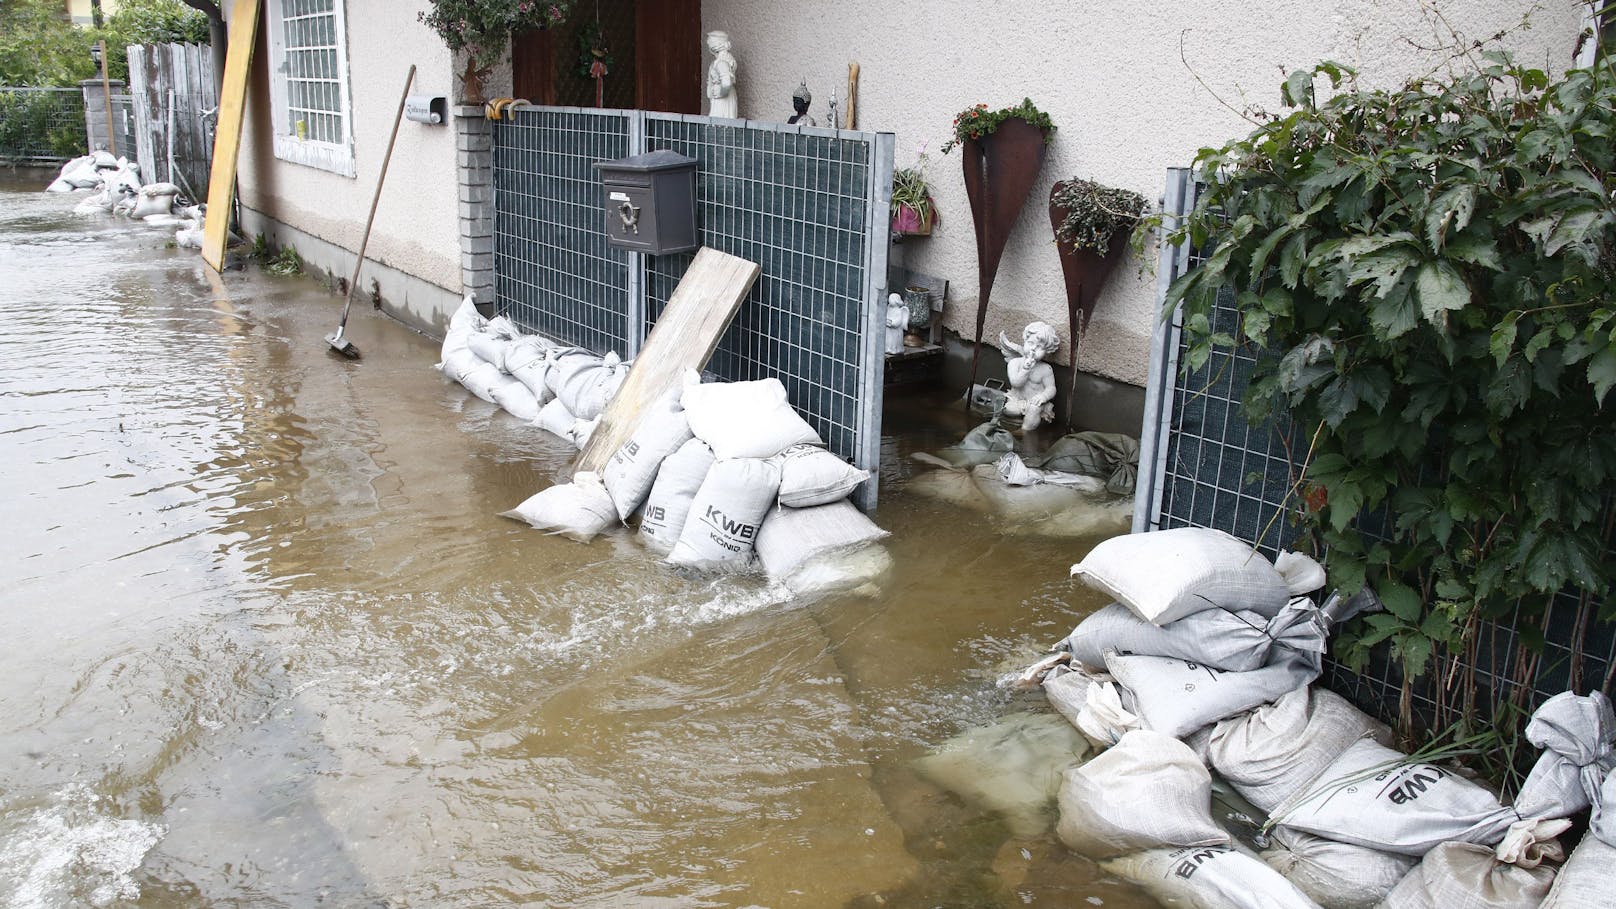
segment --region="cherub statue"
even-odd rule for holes
[[[709,116],[732,118],[738,117],[738,91],[736,87],[737,61],[730,52],[731,46],[729,37],[725,31],[713,31],[706,34],[706,46],[714,56],[706,75],[706,96],[710,99]]]
[[[908,327],[910,315],[908,307],[900,294],[892,293],[889,297],[885,318],[885,353],[890,354],[902,353],[904,347],[904,331]]]
[[[1001,331],[1001,346],[1019,355],[1006,361],[1010,387],[1003,413],[1022,417],[1022,431],[1033,430],[1054,417],[1053,401],[1056,393],[1056,385],[1052,367],[1042,360],[1059,348],[1059,336],[1051,326],[1041,321],[1034,321],[1025,327],[1021,345],[1015,344]]]

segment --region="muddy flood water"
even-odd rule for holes
[[[1004,536],[974,515],[905,489],[916,467],[907,454],[956,441],[969,424],[951,409],[890,407],[879,522],[896,564],[882,594],[796,602],[756,578],[682,578],[622,532],[584,546],[495,516],[549,483],[574,452],[471,396],[435,372],[436,343],[360,306],[348,330],[366,358],[350,363],[327,352],[341,300],[314,281],[241,270],[211,279],[195,252],[172,248],[172,231],[70,214],[76,197],[41,194],[38,172],[0,172],[0,745],[0,905],[11,907],[809,907],[1154,906],[1152,900],[1057,843],[934,785],[914,762],[963,730],[1049,709],[1041,695],[1005,692],[994,681],[1062,636],[1099,602],[1066,577],[1093,541]]]

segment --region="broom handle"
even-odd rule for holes
[[[348,292],[341,319],[341,325],[345,326],[354,293],[357,289],[373,224],[399,128],[405,108],[408,95],[416,70],[416,64],[411,64],[408,71],[403,92],[400,97],[397,111],[363,234],[354,272],[349,284]]]

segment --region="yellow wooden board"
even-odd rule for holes
[[[682,381],[685,371],[704,367],[761,271],[759,264],[709,248],[700,249],[655,324],[617,394],[608,405],[580,457],[578,471],[599,471],[619,448],[633,437],[645,410]]]
[[[247,87],[260,14],[261,0],[235,0],[229,22],[229,41],[213,151],[202,252],[203,260],[216,271],[221,270],[231,214],[239,148],[241,143]]]

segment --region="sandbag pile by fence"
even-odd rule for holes
[[[1188,528],[1115,538],[1095,547],[1072,574],[1116,602],[1084,619],[1048,656],[1013,678],[1020,687],[1041,687],[1050,705],[1101,753],[1085,763],[1082,749],[1071,749],[1057,794],[1056,834],[1064,843],[1168,903],[1215,909],[1400,909],[1585,907],[1613,905],[1602,863],[1616,856],[1616,776],[1616,716],[1605,696],[1564,693],[1535,712],[1526,735],[1543,752],[1514,799],[1508,800],[1433,752],[1408,754],[1395,748],[1391,730],[1328,690],[1314,686],[1331,629],[1359,610],[1379,608],[1372,595],[1314,601],[1327,581],[1317,562],[1289,553],[1273,564],[1242,542],[1218,531]],[[1568,860],[1559,839],[1586,810],[1590,829]],[[1223,786],[1243,805],[1238,811],[1216,811],[1213,792]]]
[[[70,160],[62,168],[59,174],[46,188],[46,192],[61,193],[88,192],[87,196],[75,206],[74,212],[82,215],[111,214],[159,227],[176,228],[176,244],[182,247],[199,248],[206,206],[191,204],[175,184],[163,182],[146,184],[142,182],[138,164],[104,151],[97,152]]]
[[[548,487],[503,514],[537,528],[585,542],[616,527],[635,527],[642,544],[673,566],[706,571],[760,568],[771,580],[799,591],[856,588],[879,579],[891,564],[883,547],[872,545],[887,535],[846,499],[870,476],[825,449],[819,436],[791,405],[779,380],[706,384],[692,370],[683,383],[643,413],[636,431],[599,472],[575,473],[570,482]],[[469,297],[451,319],[438,368],[473,394],[581,449],[633,365],[611,352],[601,356],[520,331],[505,318],[483,319]]]

